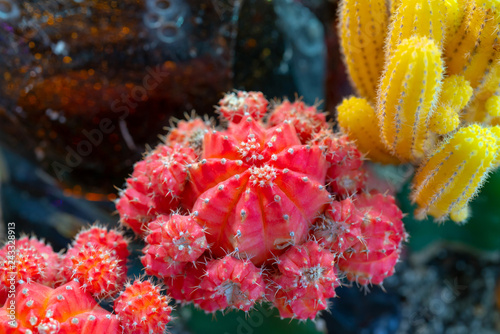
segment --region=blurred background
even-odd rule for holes
[[[118,224],[113,200],[145,148],[156,145],[173,118],[183,118],[194,110],[200,115],[215,116],[213,107],[225,92],[235,89],[262,91],[268,99],[300,96],[309,104],[319,103],[333,121],[336,104],[352,93],[340,55],[336,29],[336,2],[324,0],[121,0],[0,0],[0,222],[0,235],[3,239],[6,222],[16,222],[16,233],[33,233],[48,240],[56,250],[64,249],[79,229],[95,221],[112,226]],[[276,313],[264,304],[247,315],[237,312],[212,317],[190,307],[178,307],[170,330],[175,333],[241,333],[500,333],[500,284],[500,173],[495,173],[472,204],[473,218],[461,227],[449,221],[439,225],[430,220],[415,221],[412,216],[413,209],[408,200],[408,184],[414,170],[407,166],[383,167],[374,164],[369,167],[397,197],[406,216],[405,225],[410,236],[395,275],[385,281],[384,288],[374,287],[367,293],[356,286],[340,288],[329,309],[315,322],[281,321]],[[141,274],[139,240],[135,240],[129,276]]]

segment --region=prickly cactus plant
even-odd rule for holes
[[[418,162],[423,158],[430,145],[430,137],[428,126],[435,102],[435,96],[439,89],[443,75],[444,67],[439,48],[433,40],[426,37],[413,36],[402,41],[397,47],[387,63],[382,76],[377,107],[377,112],[383,141],[391,153],[403,161]]]
[[[59,254],[55,253],[51,246],[42,241],[32,237],[23,236],[16,242],[15,247],[11,244],[6,245],[0,249],[0,280],[2,284],[0,287],[0,291],[6,291],[9,286],[11,281],[17,284],[25,282],[29,283],[36,282],[49,286],[53,286],[56,278],[60,260]],[[11,269],[12,264],[15,264],[16,270],[14,273]]]
[[[456,222],[464,222],[468,216],[467,204],[484,182],[487,176],[495,167],[495,160],[499,154],[498,139],[491,130],[477,125],[471,125],[461,129],[449,137],[436,151],[422,166],[415,176],[412,199],[419,204],[420,208],[417,212],[417,216],[431,213],[435,218],[444,219],[449,217]]]
[[[366,3],[355,0],[347,0],[340,3],[339,20],[339,32],[341,43],[341,49],[346,66],[351,74],[350,79],[359,94],[366,97],[371,101],[375,101],[379,77],[383,68],[384,60],[384,43],[387,33],[387,27],[389,20],[387,13],[386,2],[382,0],[377,0]]]
[[[107,229],[96,225],[81,231],[64,254],[55,253],[50,245],[33,237],[22,236],[15,244],[9,243],[0,248],[0,278],[2,282],[0,294],[0,333],[16,334],[20,333],[59,334],[82,333],[106,333],[110,334],[127,333],[159,333],[164,331],[166,325],[171,319],[170,314],[172,308],[169,304],[170,297],[162,292],[160,288],[149,281],[137,281],[131,285],[126,283],[126,263],[129,252],[127,239],[116,229]],[[116,316],[100,307],[98,301],[108,300],[125,288],[115,303]]]
[[[477,124],[489,128],[500,125],[500,67],[498,43],[500,32],[500,7],[497,1],[459,0],[448,1],[428,0],[392,0],[389,7],[385,2],[365,0],[341,0],[339,33],[345,55],[344,61],[352,81],[360,97],[346,100],[337,108],[339,124],[343,131],[359,143],[359,150],[378,163],[410,163],[423,172],[417,173],[413,186],[412,197],[419,207],[417,218],[422,219],[430,215],[440,222],[448,217],[460,223],[468,217],[468,207],[463,203],[468,203],[487,177],[489,171],[500,166],[496,163],[491,164],[490,158],[500,147],[491,144],[491,139],[480,148],[475,145],[461,144],[455,147],[447,146],[449,152],[465,151],[446,160],[440,160],[442,165],[430,167],[436,170],[451,163],[450,168],[458,174],[465,172],[458,162],[451,162],[452,158],[469,155],[468,160],[480,161],[474,177],[481,175],[481,182],[445,182],[434,177],[434,172],[427,171],[428,163],[440,155],[444,146],[463,129]],[[368,42],[379,43],[379,37],[365,38],[374,30],[380,30],[379,36],[387,35],[382,47],[385,51],[384,70],[374,80],[373,73],[365,65],[379,58],[373,48],[367,46]],[[354,62],[349,54],[353,41],[358,41],[360,57]],[[390,12],[388,21],[368,13],[382,6],[382,12]],[[359,88],[367,83],[379,83],[374,99],[374,92]],[[374,125],[370,103],[375,101],[378,126]],[[489,147],[487,154],[480,154],[485,145]],[[381,29],[380,25],[387,21],[386,27]],[[421,192],[422,184],[429,185]],[[458,202],[464,205],[456,208]]]
[[[386,164],[396,164],[400,161],[391,155],[380,137],[380,130],[378,123],[377,115],[371,104],[364,98],[353,97],[343,100],[341,104],[337,107],[337,118],[339,125],[345,133],[347,133],[352,139],[356,141],[357,146],[373,161],[380,162]]]
[[[356,210],[358,197],[366,191],[365,174],[362,155],[346,135],[334,133],[324,115],[314,106],[307,106],[301,101],[275,102],[271,107],[260,92],[234,92],[225,96],[218,105],[224,127],[210,127],[198,118],[182,121],[170,129],[164,141],[137,163],[116,205],[122,222],[145,239],[142,261],[147,274],[156,276],[164,282],[171,296],[179,302],[193,304],[209,313],[231,308],[248,311],[258,303],[265,301],[273,303],[285,318],[312,319],[327,306],[327,299],[334,297],[343,270],[339,269],[340,258],[363,250],[356,243],[372,240],[373,255],[387,251],[387,257],[370,258],[371,265],[344,267],[348,270],[363,271],[364,279],[356,279],[361,284],[378,284],[393,271],[405,235],[401,220],[401,212],[394,214],[394,203],[382,196],[373,195],[372,205],[380,212],[391,211],[376,228],[362,224],[363,215]],[[352,207],[354,228],[347,232],[350,222],[340,220],[336,207],[347,200]],[[391,235],[387,245],[378,240],[384,235]]]
[[[114,302],[114,309],[120,321],[124,334],[142,334],[165,333],[166,329],[166,325],[170,322],[172,308],[169,304],[169,297],[161,294],[161,288],[148,280],[135,280],[132,284],[128,283],[125,289]]]
[[[384,65],[384,41],[387,35],[387,26],[389,23],[385,1],[380,0],[372,1],[368,6],[360,1],[352,0],[341,1],[339,15],[339,32],[343,57],[351,75],[350,79],[359,94],[367,97],[370,101],[374,101],[377,93],[377,89],[378,79]]]
[[[389,26],[388,36],[385,47],[386,53],[386,59],[390,59],[394,54],[397,48],[404,40],[413,36],[424,37],[434,40],[438,48],[442,46],[445,34],[445,24],[447,8],[442,1],[428,0],[399,1],[394,0],[400,4],[391,16],[391,22]]]

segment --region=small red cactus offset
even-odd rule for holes
[[[126,226],[130,227],[136,234],[144,234],[148,222],[152,220],[160,212],[169,212],[174,209],[179,205],[179,198],[183,190],[187,176],[187,169],[186,165],[192,161],[196,156],[193,149],[176,144],[172,147],[164,145],[160,145],[154,150],[146,155],[145,159],[139,162],[135,165],[133,174],[127,181],[127,186],[117,204],[117,208],[120,213],[122,223]]]
[[[55,281],[58,271],[59,265],[61,258],[59,254],[55,252],[49,244],[47,244],[42,240],[37,239],[35,236],[30,237],[26,236],[22,236],[19,240],[16,241],[16,247],[19,248],[23,247],[27,248],[32,247],[36,249],[45,263],[45,269],[43,272],[43,277],[38,282],[48,286],[53,286],[53,282]]]
[[[107,229],[103,227],[96,226],[92,226],[81,231],[75,236],[72,246],[78,248],[84,246],[97,245],[105,247],[115,256],[118,258],[122,267],[126,266],[128,256],[130,255],[128,248],[129,241],[125,238],[121,232],[115,229]]]
[[[268,124],[273,127],[286,121],[290,121],[295,129],[302,142],[306,142],[323,129],[327,129],[328,127],[325,114],[318,112],[316,106],[308,106],[302,101],[298,100],[294,102],[285,99],[282,103],[277,103],[269,116]]]
[[[219,259],[210,261],[207,265],[206,271],[196,294],[195,304],[208,312],[212,312],[230,307],[248,312],[254,306],[257,301],[262,300],[265,294],[265,285],[260,270],[251,262],[247,260],[236,259],[235,257],[229,255]]]
[[[210,121],[206,120],[205,121],[198,117],[193,116],[190,120],[186,121],[184,120],[178,121],[176,126],[172,127],[169,132],[165,139],[165,143],[171,146],[177,144],[190,147],[196,152],[199,152],[205,133],[209,131],[211,125]]]
[[[178,122],[163,142],[137,163],[117,204],[122,223],[144,237],[146,243],[142,260],[147,273],[161,278],[177,302],[191,302],[208,312],[233,308],[247,311],[261,301],[272,301],[283,317],[311,319],[327,306],[327,299],[335,296],[335,289],[338,285],[337,271],[343,271],[349,279],[357,280],[361,284],[378,284],[393,271],[405,235],[401,220],[402,215],[391,197],[365,194],[365,173],[362,155],[346,136],[334,133],[324,114],[300,101],[280,103],[270,107],[262,94],[255,92],[233,92],[221,100],[219,109],[225,128],[211,128],[199,118]]]
[[[120,321],[124,334],[146,334],[165,333],[167,324],[172,320],[171,316],[172,308],[169,304],[169,297],[161,294],[161,290],[159,286],[155,285],[149,280],[142,281],[136,280],[131,284],[127,284],[125,289],[115,301],[114,305],[114,309]]]
[[[44,273],[46,271],[47,263],[37,249],[34,247],[23,245],[15,249],[15,254],[10,259],[7,255],[0,263],[0,282],[2,283],[1,288],[4,289],[10,285],[11,278],[13,278],[16,284],[27,282],[29,283],[34,282],[39,282],[43,281]],[[12,262],[15,264],[16,270],[12,276],[11,266]]]
[[[252,92],[238,91],[236,92],[226,94],[223,99],[219,103],[219,111],[224,118],[235,124],[239,123],[245,116],[249,116],[256,120],[260,120],[264,115],[266,113],[268,102],[261,92]]]
[[[70,257],[71,263],[71,279],[76,280],[81,283],[83,289],[97,298],[101,298],[110,297],[117,293],[121,288],[126,279],[126,275],[124,275],[124,270],[120,265],[120,260],[106,247],[100,246],[96,244],[92,244],[76,248],[78,251]]]
[[[403,215],[396,205],[393,197],[380,194],[363,194],[357,198],[357,207],[362,216],[360,224],[361,226],[361,238],[352,246],[343,253],[338,262],[339,269],[346,273],[349,280],[357,282],[362,285],[369,284],[381,284],[384,278],[393,274],[395,265],[398,259],[401,248],[401,242],[406,239],[406,234],[401,220]]]
[[[332,201],[329,205],[323,216],[319,218],[313,228],[313,234],[320,244],[330,249],[337,254],[342,253],[362,239],[361,230],[362,215],[360,214],[351,198],[340,201]]]
[[[319,311],[327,308],[327,299],[335,297],[335,289],[339,284],[336,274],[335,262],[335,255],[329,251],[323,248],[316,241],[310,241],[300,246],[293,246],[284,254],[279,257],[277,261],[279,270],[279,274],[274,279],[275,288],[271,288],[272,292],[270,298],[278,309],[282,318],[314,319]]]
[[[189,262],[197,260],[207,248],[207,243],[204,231],[191,216],[185,216],[174,214],[170,216],[160,216],[152,223],[156,226],[146,238],[146,240],[150,248],[156,244],[160,246],[152,255],[158,255],[164,252],[164,256],[168,256],[175,261],[184,262]]]
[[[208,247],[206,237],[204,231],[195,221],[192,216],[183,216],[176,214],[169,216],[160,215],[154,221],[149,224],[150,232],[145,239],[147,244],[143,251],[145,255],[141,259],[147,274],[162,277],[167,277],[174,276],[181,273],[188,262],[196,261]]]

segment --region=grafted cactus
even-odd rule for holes
[[[398,46],[394,54],[389,60],[382,76],[378,99],[377,110],[383,141],[392,154],[396,156],[402,161],[419,162],[431,147],[429,131],[428,132],[429,123],[443,76],[444,66],[439,48],[431,39],[416,36],[405,40]]]
[[[383,53],[383,47],[387,32],[388,19],[386,1],[382,0],[376,0],[367,2],[355,0],[346,0],[341,2],[339,14],[339,31],[343,56],[349,71],[351,80],[358,93],[371,101],[375,101],[378,80],[384,64]]]

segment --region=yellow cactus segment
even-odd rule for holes
[[[444,66],[440,56],[440,51],[436,44],[430,38],[414,36],[403,41],[396,50],[393,56],[387,63],[381,81],[377,104],[377,112],[382,133],[382,140],[391,153],[396,156],[402,161],[418,162],[424,156],[429,145],[429,134],[428,127],[431,114],[431,110],[434,106],[436,97],[438,95]]]
[[[500,148],[500,126],[497,125],[489,128],[490,130],[497,139],[497,143],[499,148]],[[500,154],[499,157],[497,158],[500,158]]]
[[[395,15],[396,12],[398,8],[402,1],[403,0],[391,0],[390,3],[390,12],[391,16]]]
[[[496,138],[497,140],[497,150],[500,150],[500,125],[497,125],[489,128],[490,130]],[[495,163],[495,168],[496,168],[500,167],[500,152],[498,152],[497,155]]]
[[[473,0],[468,0],[466,5],[465,16],[455,34],[451,34],[448,38],[445,47],[445,53],[449,74],[463,74],[473,87],[477,87],[491,64],[499,55],[496,46],[500,33],[500,24],[498,9],[494,1],[477,2]]]
[[[471,98],[473,93],[473,89],[470,84],[463,76],[457,75],[453,75],[444,79],[439,100],[439,104],[449,106],[457,111],[457,112],[463,109],[468,103]]]
[[[456,110],[451,107],[447,107],[439,106],[436,110],[431,117],[429,126],[430,130],[440,135],[444,135],[457,129],[460,124],[460,120],[459,115]]]
[[[493,118],[498,117],[500,117],[500,96],[496,95],[491,96],[487,101],[486,99],[485,108],[488,115],[489,116]]]
[[[398,46],[403,40],[413,36],[420,36],[430,38],[434,40],[438,47],[442,46],[445,31],[446,17],[446,6],[444,6],[442,0],[412,0],[410,1],[401,1],[396,11],[391,19],[391,24],[389,28],[389,34],[386,45],[386,59],[390,59]]]
[[[454,34],[458,29],[464,16],[463,8],[466,0],[444,0],[444,4],[446,7],[446,26],[447,28],[446,35]]]
[[[496,60],[492,65],[489,72],[485,77],[481,84],[475,89],[474,97],[466,110],[464,117],[464,120],[471,123],[473,122],[482,123],[493,125],[494,121],[491,116],[490,112],[494,113],[492,109],[496,99],[490,100],[489,104],[489,108],[486,107],[486,103],[492,96],[500,94],[500,60]]]
[[[344,100],[337,108],[337,118],[339,125],[346,134],[353,140],[355,140],[357,145],[361,152],[366,153],[369,158],[374,161],[386,164],[398,164],[400,160],[390,155],[380,138],[380,131],[377,125],[378,120],[374,109],[366,99],[353,97]]]
[[[458,223],[462,223],[466,221],[468,219],[470,212],[469,206],[465,206],[465,207],[455,210],[452,210],[450,213],[450,219],[455,222]]]
[[[473,90],[468,81],[463,76],[453,75],[444,79],[441,89],[438,105],[439,105],[431,117],[430,128],[432,131],[438,134],[443,135],[455,130],[460,124],[460,111],[466,106],[473,94]]]
[[[387,29],[388,21],[388,15],[385,0],[342,0],[340,6],[339,34],[341,41],[341,50],[343,54],[349,75],[353,85],[361,96],[365,97],[372,101],[375,100],[378,81],[384,64],[383,51],[383,47]]]
[[[442,143],[438,149],[432,154],[415,175],[412,193],[412,200],[418,204],[419,208],[416,213],[416,217],[422,218],[429,214],[439,220],[445,219],[452,213],[453,218],[458,219],[463,216],[462,211],[484,182],[488,174],[493,168],[498,155],[498,148],[497,139],[491,130],[474,124],[460,129]]]

